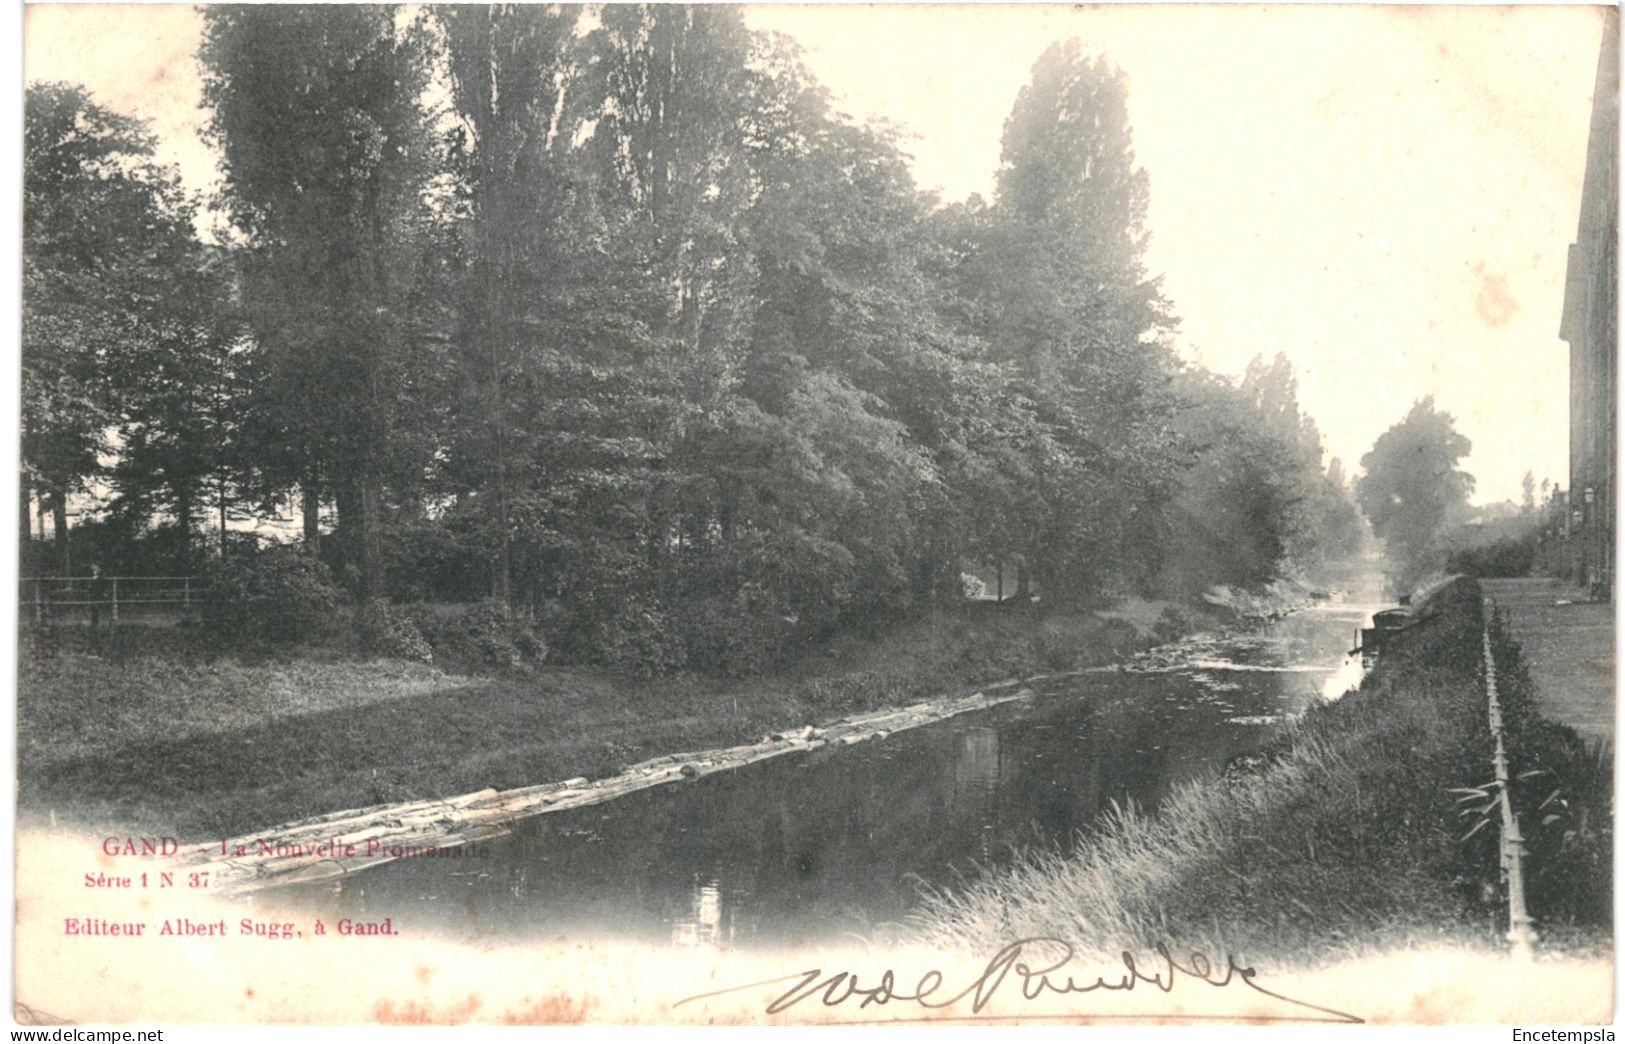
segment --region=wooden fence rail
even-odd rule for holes
[[[36,625],[43,623],[47,615],[58,608],[75,607],[89,609],[94,619],[105,606],[113,623],[119,623],[121,606],[125,611],[155,607],[178,607],[182,613],[201,603],[207,598],[209,584],[206,579],[190,576],[93,576],[71,577],[40,576],[20,580],[20,601],[31,608]]]

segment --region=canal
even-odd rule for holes
[[[919,902],[922,888],[946,888],[1006,863],[1020,848],[1067,849],[1115,804],[1154,809],[1178,784],[1217,779],[1232,760],[1259,748],[1282,723],[1359,682],[1358,665],[1346,659],[1357,629],[1379,605],[1369,582],[1258,629],[1219,638],[1197,636],[1135,664],[1039,683],[1033,697],[862,744],[792,755],[593,806],[527,819],[477,859],[406,859],[291,898],[318,917],[394,920],[407,931],[481,943],[627,941],[685,946],[768,948],[824,943],[889,941]]]

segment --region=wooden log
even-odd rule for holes
[[[509,835],[514,822],[533,816],[607,802],[641,790],[742,767],[784,755],[858,743],[1034,695],[1030,686],[1006,692],[1034,679],[1010,679],[969,695],[851,717],[820,729],[811,725],[775,734],[760,742],[704,751],[664,755],[634,764],[615,776],[593,781],[583,777],[503,791],[488,788],[448,798],[422,799],[397,805],[375,805],[321,815],[226,841],[227,859],[213,845],[185,847],[176,864],[209,870],[214,886],[224,891],[247,891],[340,878],[400,859]],[[299,852],[300,845],[317,847],[331,840],[339,846],[354,846],[357,855],[336,857]],[[273,844],[269,853],[260,845],[263,840]],[[234,856],[239,844],[248,855]]]

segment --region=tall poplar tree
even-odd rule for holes
[[[577,73],[573,43],[579,7],[500,4],[447,6],[437,9],[455,118],[452,154],[460,190],[461,291],[458,324],[465,393],[479,404],[459,437],[465,463],[462,479],[482,489],[493,539],[492,593],[505,603],[512,599],[512,504],[516,474],[511,457],[532,448],[522,430],[529,403],[517,401],[547,339],[544,329],[567,323],[560,311],[573,264],[570,219],[576,200],[567,167],[570,134],[563,107]]]
[[[257,340],[266,357],[263,407],[274,416],[282,444],[266,458],[286,460],[306,502],[306,537],[314,540],[317,498],[329,491],[338,508],[341,551],[364,598],[381,593],[380,529],[387,478],[411,473],[410,453],[421,448],[409,389],[423,362],[412,295],[431,211],[425,199],[434,168],[427,114],[420,103],[427,72],[421,33],[398,25],[395,8],[370,5],[208,7],[201,51],[212,132],[223,154],[224,196],[232,221],[245,238],[244,297]]]
[[[962,291],[978,302],[965,313],[1010,383],[1004,392],[1032,422],[1010,433],[1016,444],[1001,452],[1024,507],[1003,517],[1003,542],[1023,566],[1017,593],[1026,594],[1028,572],[1042,579],[1048,601],[1092,596],[1108,585],[1141,579],[1150,569],[1155,543],[1147,538],[1172,493],[1175,465],[1162,338],[1174,325],[1168,306],[1144,266],[1149,178],[1135,161],[1127,115],[1127,78],[1104,60],[1085,56],[1076,40],[1053,45],[1040,57],[1005,123],[994,203],[970,216],[970,247],[958,270]]]

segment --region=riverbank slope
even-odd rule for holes
[[[1154,815],[1125,809],[1068,855],[1036,854],[961,891],[933,896],[916,927],[919,938],[930,945],[982,952],[1012,937],[1059,936],[1090,952],[1109,954],[1166,945],[1310,967],[1387,952],[1442,945],[1495,949],[1506,926],[1494,823],[1485,791],[1492,747],[1480,677],[1482,638],[1481,598],[1476,581],[1458,579],[1415,608],[1422,619],[1386,650],[1357,693],[1312,709],[1245,770],[1183,787]],[[1572,731],[1540,719],[1514,644],[1498,626],[1492,633],[1501,685],[1519,814],[1529,841],[1530,902],[1548,948],[1591,955],[1610,951],[1611,784],[1607,758],[1589,750]]]
[[[37,655],[24,643],[19,680],[19,810],[23,818],[135,833],[220,837],[356,807],[450,797],[487,789],[505,790],[582,776],[598,778],[676,751],[732,746],[930,698],[964,695],[997,681],[1117,662],[1203,618],[1146,602],[1108,613],[1044,614],[1015,606],[971,605],[872,639],[844,638],[782,673],[732,682],[696,676],[640,680],[583,669],[551,667],[486,676],[461,675],[392,660],[359,661],[322,655],[321,650],[259,661],[209,655],[168,630],[139,628],[71,636],[49,655]]]

